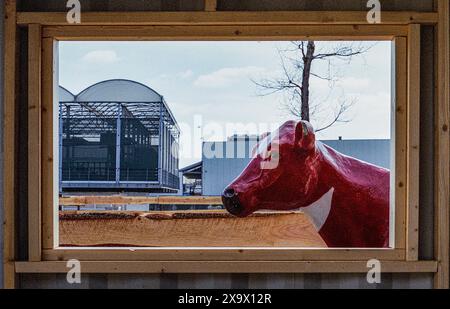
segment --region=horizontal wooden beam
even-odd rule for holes
[[[260,25],[208,26],[190,25],[188,26],[76,26],[51,26],[43,28],[43,36],[60,40],[93,40],[97,41],[134,40],[268,40],[299,40],[303,39],[326,40],[392,40],[394,36],[407,36],[409,27],[401,25],[335,25],[331,27],[325,27],[321,25]]]
[[[43,251],[43,260],[50,261],[62,261],[72,259],[76,259],[86,261],[101,261],[105,260],[116,261],[132,260],[137,261],[159,261],[163,260],[180,261],[206,261],[210,260],[219,261],[262,261],[266,260],[301,261],[366,261],[372,259],[377,259],[381,261],[401,261],[405,260],[405,251],[400,249],[346,249],[324,248],[279,248],[237,247],[195,248],[177,247],[155,248],[130,247],[124,248],[117,247],[75,248],[66,247],[64,248],[48,249]]]
[[[222,205],[221,196],[151,196],[147,197],[137,196],[127,196],[114,195],[110,196],[79,196],[59,197],[59,206],[74,206],[98,204],[109,204],[116,205],[131,204],[138,205],[147,204],[170,205],[174,204],[181,205]]]
[[[81,25],[203,25],[281,25],[341,24],[340,25],[368,24],[366,11],[296,11],[232,12],[203,12],[81,12]],[[405,25],[413,23],[430,24],[435,24],[438,19],[437,13],[433,12],[395,11],[383,11],[381,15],[381,24],[392,25]],[[65,12],[18,12],[17,17],[17,24],[22,25],[32,24],[51,25],[68,25]]]
[[[367,273],[368,269],[366,261],[353,262],[354,261],[319,261],[305,262],[269,261],[236,261],[231,263],[223,261],[110,261],[81,261],[81,273],[196,273],[304,273]],[[433,261],[418,261],[414,262],[392,261],[385,261],[381,263],[381,272],[386,273],[435,273],[437,270],[437,262]],[[15,264],[17,273],[66,273],[69,269],[65,261],[55,261],[53,262],[16,262]]]

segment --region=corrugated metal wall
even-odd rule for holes
[[[226,186],[231,183],[249,163],[251,156],[252,150],[257,143],[256,138],[244,139],[215,142],[203,142],[202,161],[202,189],[203,195],[221,195]]]
[[[376,165],[389,169],[390,169],[390,149],[390,145],[391,141],[387,139],[374,139],[372,140],[323,140],[322,142],[327,145],[344,154],[367,162]]]
[[[406,288],[410,287],[429,288],[433,286],[431,274],[383,274],[381,285],[370,286],[366,283],[365,275],[357,274],[200,274],[150,274],[146,275],[128,274],[96,274],[82,276],[82,285],[68,285],[63,274],[24,274],[19,277],[19,286],[25,288],[114,288],[222,288],[330,288],[334,287],[349,288]],[[366,0],[290,0],[282,1],[260,0],[220,0],[218,6],[221,10],[293,10],[297,9],[308,10],[366,10]],[[421,147],[421,169],[420,256],[425,259],[431,259],[433,255],[433,158],[432,147]],[[424,26],[422,44],[422,90],[421,97],[422,101],[421,138],[422,145],[433,145],[433,100],[434,96],[433,61],[433,28]],[[81,0],[83,10],[199,10],[203,8],[203,0],[162,0],[156,1],[128,0]],[[431,11],[433,7],[433,0],[384,0],[381,7],[385,10],[408,10]],[[31,11],[65,11],[65,0],[21,0],[20,9]],[[22,256],[26,256],[26,240],[21,238]],[[22,179],[26,178],[26,169],[21,169]],[[26,77],[26,70],[22,68],[22,75]],[[0,91],[0,101],[3,97],[1,86]],[[26,224],[25,218],[19,223]],[[4,158],[0,152],[0,162]],[[0,69],[3,73],[3,65]]]
[[[354,289],[361,288],[377,289],[406,288],[432,288],[433,277],[428,274],[382,274],[381,284],[367,284],[366,274],[165,274],[161,275],[155,274],[98,274],[81,277],[81,284],[71,285],[67,283],[65,274],[28,274],[20,276],[20,288],[87,288],[91,289],[102,288],[146,288],[150,289],[165,288],[184,288],[195,289],[208,288],[241,289],[251,288],[264,289],[291,289],[342,288]]]

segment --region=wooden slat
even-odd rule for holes
[[[257,213],[245,218],[237,218],[222,210],[210,211],[195,211],[157,212],[146,213],[140,212],[60,212],[60,246],[104,247],[108,246],[133,247],[261,247],[309,247],[314,248],[326,246],[309,219],[305,214],[296,212]]]
[[[216,11],[217,7],[217,0],[204,0],[205,4],[204,5],[204,10],[208,12]]]
[[[16,128],[16,68],[17,70],[16,47],[17,32],[16,25],[16,0],[5,0],[4,41],[4,105],[4,129],[3,144],[6,145],[3,149],[4,153],[3,172],[3,216],[4,220],[3,225],[3,276],[4,280],[3,285],[6,288],[15,288],[15,283],[14,261],[15,259],[15,225],[14,220],[15,216],[16,194],[15,160],[17,139]]]
[[[175,196],[159,196],[158,199],[158,204],[184,204],[213,205],[222,205],[222,201],[220,196],[192,196],[194,197],[182,196],[177,197]]]
[[[56,247],[58,243],[58,217],[57,213],[58,191],[58,184],[56,182],[58,178],[58,167],[57,169],[58,153],[57,130],[58,117],[54,109],[59,107],[54,95],[58,93],[58,85],[56,80],[57,64],[57,50],[53,39],[45,38],[42,41],[42,114],[41,118],[42,120],[42,153],[41,157],[42,161],[41,167],[42,183],[42,205],[45,205],[42,210],[42,248],[49,249]]]
[[[390,40],[395,36],[405,36],[409,33],[407,26],[397,25],[336,25],[332,27],[325,27],[317,25],[243,25],[201,26],[197,25],[181,26],[131,26],[86,26],[83,22],[83,26],[51,26],[43,28],[43,36],[64,40],[133,40],[250,40],[296,40],[303,39],[326,40]]]
[[[37,24],[30,24],[28,34],[28,168],[28,249],[29,261],[40,261],[41,257],[41,108],[41,26]]]
[[[366,261],[263,261],[235,261],[231,263],[227,261],[205,261],[201,262],[197,261],[85,261],[80,263],[83,273],[199,273],[360,273],[365,274],[368,270]],[[382,263],[381,271],[385,273],[436,273],[437,265],[436,261],[418,261],[414,262],[396,261],[386,261]],[[54,261],[52,262],[16,262],[16,268],[18,273],[66,273],[68,269],[65,261]]]
[[[43,260],[54,261],[76,259],[83,261],[102,261],[106,260],[117,261],[131,260],[142,261],[170,260],[177,261],[183,260],[202,261],[214,260],[233,261],[243,260],[248,261],[274,260],[295,261],[331,261],[335,260],[350,261],[367,261],[374,258],[382,261],[401,260],[405,260],[405,250],[397,249],[342,249],[328,248],[324,249],[318,248],[269,248],[245,247],[189,248],[182,248],[178,247],[164,248],[137,247],[133,248],[122,248],[118,247],[102,248],[76,248],[62,247],[57,249],[43,251]]]
[[[89,25],[201,25],[257,25],[265,24],[288,25],[312,25],[316,24],[324,25],[328,24],[341,25],[367,25],[367,11],[341,11],[337,13],[334,11],[295,11],[223,12],[214,11],[216,12],[82,12],[82,25]],[[407,25],[413,23],[435,24],[437,21],[437,14],[433,12],[383,11],[382,14],[381,24],[392,25]],[[67,25],[66,12],[18,12],[18,24],[23,25],[34,23],[45,25]]]
[[[408,260],[418,260],[418,255],[419,201],[419,176],[420,136],[420,40],[420,24],[409,25],[408,46],[408,90],[407,125],[408,139],[407,182],[407,196],[408,200],[407,209],[407,232],[406,237],[407,251],[406,255]]]
[[[149,196],[151,197],[127,196],[114,195],[112,196],[77,196],[63,197],[59,198],[59,205],[64,206],[76,206],[98,204],[110,204],[114,205],[131,204],[139,205],[145,204],[172,205],[170,204],[189,205],[222,205],[221,197],[217,196]]]
[[[392,125],[394,126],[395,156],[395,180],[394,184],[395,192],[395,248],[406,249],[406,218],[407,196],[406,190],[407,178],[407,78],[408,74],[407,67],[407,39],[404,37],[399,37],[395,39],[395,103],[394,117],[395,121]]]
[[[450,48],[449,44],[450,36],[449,26],[450,12],[448,0],[438,0],[438,6],[439,20],[437,38],[437,102],[435,110],[435,126],[436,130],[435,135],[435,238],[435,257],[438,261],[438,271],[435,277],[435,288],[449,288],[449,207],[450,173],[449,169],[450,155],[449,115],[450,93],[449,58]]]

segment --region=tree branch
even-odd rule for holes
[[[315,132],[319,132],[327,129],[332,126],[336,123],[346,123],[350,121],[350,120],[341,118],[348,110],[352,105],[353,107],[354,102],[348,103],[350,104],[345,104],[345,102],[343,102],[342,104],[341,102],[339,109],[330,123],[323,127],[316,130],[315,131]]]
[[[337,81],[338,76],[333,73],[331,69],[333,63],[332,59],[345,60],[351,61],[352,57],[366,53],[372,46],[347,44],[337,44],[333,47],[326,50],[317,50],[314,41],[291,41],[292,47],[288,47],[284,50],[278,50],[280,57],[280,64],[282,72],[279,78],[270,78],[259,81],[252,81],[265,92],[260,95],[270,95],[279,92],[285,92],[288,96],[287,101],[285,105],[288,111],[296,117],[309,121],[312,114],[317,119],[317,114],[322,111],[322,104],[316,104],[314,105],[310,103],[310,76],[330,82],[329,87],[333,90],[333,82]],[[330,127],[339,122],[349,122],[342,117],[354,103],[347,104],[343,101],[337,109],[331,122],[316,131],[322,131]],[[316,60],[328,60],[328,73],[323,73],[313,72],[313,62]],[[331,89],[325,101],[329,100],[332,91]]]

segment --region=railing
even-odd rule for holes
[[[158,172],[157,168],[147,169],[139,169],[121,168],[120,171],[120,181],[158,181]]]
[[[106,167],[104,162],[75,162],[77,163],[72,163],[70,167],[62,167],[62,181],[116,181],[116,168]],[[120,181],[127,182],[139,181],[146,182],[158,182],[158,168],[141,169],[120,168]],[[179,185],[180,180],[178,176],[163,170],[161,175],[161,179],[160,183],[164,186],[177,189]]]
[[[186,195],[197,195],[197,196],[202,194],[202,182],[201,180],[197,180],[193,183],[189,183],[183,184],[183,194]]]
[[[178,176],[168,172],[168,171],[163,170],[162,172],[162,176],[161,183],[166,186],[173,188],[179,188],[179,178]]]
[[[95,166],[96,164],[92,162],[78,162],[70,167],[66,168],[62,168],[62,181],[115,181],[115,168],[106,167],[104,163],[98,163],[98,166]]]

